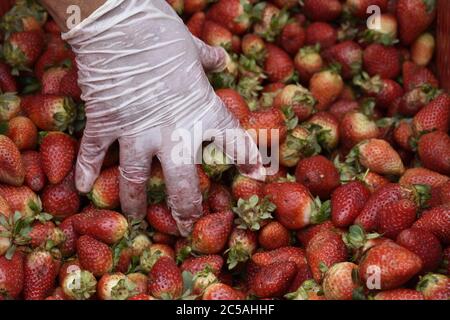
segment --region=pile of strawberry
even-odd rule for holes
[[[149,206],[145,221],[128,221],[120,212],[118,181],[118,145],[110,147],[101,174],[87,197],[75,190],[73,168],[84,123],[83,105],[77,83],[77,69],[73,53],[62,40],[57,26],[36,2],[28,0],[1,1],[0,118],[0,299],[205,299],[449,299],[450,247],[450,96],[439,89],[434,63],[436,2],[431,0],[278,0],[262,1],[240,0],[168,0],[184,19],[191,32],[211,45],[225,47],[231,54],[234,68],[209,77],[221,99],[246,129],[279,129],[281,170],[263,183],[239,175],[234,167],[216,160],[197,167],[204,199],[204,213],[188,238],[181,237],[165,201],[164,178],[160,164],[155,159],[148,185]],[[367,6],[376,4],[381,10],[380,29],[367,29]],[[270,145],[272,137],[257,142]]]

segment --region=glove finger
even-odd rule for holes
[[[82,139],[77,160],[75,175],[76,186],[79,192],[84,193],[90,192],[96,179],[100,173],[105,155],[109,147],[115,139],[111,137],[105,137],[91,136],[85,133]]]
[[[149,178],[152,158],[155,152],[148,144],[148,139],[142,136],[140,137],[122,137],[119,139],[120,149],[120,175],[119,180],[120,196],[122,211],[128,216],[139,221],[144,218],[147,210],[147,182]]]

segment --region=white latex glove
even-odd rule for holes
[[[87,123],[76,167],[76,185],[80,192],[89,192],[99,174],[105,154],[111,143],[118,139],[120,144],[120,193],[122,209],[125,214],[141,220],[145,215],[147,206],[146,183],[149,177],[152,157],[156,155],[162,163],[168,196],[167,200],[182,235],[189,235],[194,222],[202,215],[202,201],[195,164],[180,164],[172,157],[172,150],[179,142],[170,140],[173,130],[181,128],[192,132],[195,123],[200,121],[204,129],[218,129],[214,143],[235,161],[237,153],[228,151],[226,147],[239,143],[236,150],[246,149],[246,165],[237,166],[244,175],[260,180],[265,180],[265,173],[260,155],[254,142],[215,94],[206,77],[205,71],[221,71],[226,67],[229,57],[224,49],[211,47],[191,35],[183,22],[164,0],[108,0],[105,4],[77,26],[63,35],[76,53],[79,72],[79,83],[82,90],[82,97],[86,104]],[[239,139],[225,139],[225,129],[234,129]],[[202,137],[193,140],[194,150],[201,149]]]

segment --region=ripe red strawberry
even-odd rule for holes
[[[450,296],[450,285],[448,276],[442,275],[443,274],[430,273],[421,278],[417,286],[417,290],[421,292],[424,296],[426,300],[449,300]]]
[[[276,46],[271,44],[267,44],[266,47],[267,52],[265,61],[264,66],[264,70],[268,77],[269,81],[274,82],[288,82],[292,77],[294,73],[294,64],[292,60],[287,53],[283,50]]]
[[[371,194],[368,188],[361,181],[354,181],[347,184],[345,184],[335,189],[331,196],[331,215],[333,223],[336,227],[346,227],[352,225],[369,198]]]
[[[37,128],[34,124],[28,117],[19,116],[12,119],[8,122],[7,129],[7,136],[15,143],[19,150],[23,150],[34,149],[36,145],[38,136]]]
[[[53,258],[50,253],[42,250],[37,250],[30,253],[26,258],[24,265],[24,279],[23,296],[25,300],[43,300],[50,294],[55,285],[55,280],[58,273],[56,261]]]
[[[7,202],[13,212],[18,211],[25,217],[30,217],[40,212],[41,208],[41,202],[38,196],[29,188],[25,186],[19,187],[8,186],[4,185],[0,185],[0,194]]]
[[[208,0],[184,0],[184,13],[188,14],[189,15],[202,11],[206,8],[209,2]]]
[[[264,183],[246,177],[241,175],[237,175],[233,180],[232,189],[232,194],[235,199],[242,199],[247,200],[251,197],[255,195],[259,197],[259,199],[263,199],[263,191]]]
[[[176,264],[173,260],[167,257],[161,257],[155,264],[151,270],[149,274],[149,290],[150,294],[156,298],[161,299],[175,299],[179,298],[182,294],[183,288],[183,281],[181,273]]]
[[[0,135],[0,183],[5,183],[9,184],[13,186],[20,186],[23,184],[25,173],[20,153],[17,147],[11,139],[3,135]]]
[[[113,166],[102,171],[97,179],[94,184],[91,192],[89,195],[89,197],[95,206],[99,208],[106,209],[113,209],[119,206],[120,202],[119,195],[119,169],[117,166]]]
[[[383,291],[378,293],[374,296],[374,300],[409,300],[407,301],[414,300],[424,300],[424,295],[419,292],[415,290],[409,289],[392,289],[394,290]]]
[[[260,252],[254,254],[251,259],[251,264],[258,269],[258,268],[268,266],[275,263],[286,262],[292,262],[300,269],[307,265],[305,254],[302,248],[296,247],[291,246],[289,247],[284,247],[270,251]]]
[[[216,4],[212,5],[207,14],[207,18],[216,22],[227,28],[235,34],[241,34],[245,32],[249,27],[251,23],[249,15],[246,11],[249,5],[249,1],[245,0],[244,1],[238,0],[219,0]]]
[[[213,183],[210,190],[208,198],[208,204],[212,212],[218,212],[230,210],[232,207],[233,200],[230,191],[226,187],[222,185],[217,183]]]
[[[426,84],[430,85],[436,88],[440,85],[436,77],[428,68],[419,66],[412,62],[407,61],[403,63],[402,71],[403,75],[403,85],[406,92],[413,90],[413,89]]]
[[[362,68],[362,63],[363,51],[359,45],[356,42],[348,40],[335,45],[328,49],[323,53],[327,61],[331,63],[339,63],[342,67],[342,75],[344,79],[350,79],[354,76],[360,73]]]
[[[124,237],[128,229],[128,223],[126,218],[118,212],[106,210],[95,210],[84,217],[80,216],[79,219],[74,220],[74,227],[76,232],[82,235],[88,235],[107,244],[111,245],[116,243]]]
[[[30,243],[29,243],[32,248],[44,247],[48,248],[49,247],[54,247],[60,244],[65,241],[63,232],[58,228],[57,228],[53,222],[49,221],[43,223],[36,221],[31,225],[31,229],[28,235],[30,238]]]
[[[76,114],[75,106],[72,100],[66,97],[50,95],[37,95],[33,96],[30,96],[23,100],[22,107],[27,115],[35,124],[39,129],[47,131],[65,131],[75,119],[75,112]]]
[[[3,297],[8,298],[17,299],[22,291],[24,283],[24,259],[23,254],[19,252],[15,252],[11,258],[12,259],[8,259],[4,256],[0,256],[0,291]]]
[[[192,15],[190,19],[188,20],[186,24],[189,30],[195,37],[200,38],[201,38],[203,31],[204,24],[206,20],[206,16],[205,13],[200,11]]]
[[[80,87],[78,85],[78,70],[75,65],[63,76],[59,89],[59,94],[63,96],[70,97],[77,101],[80,101],[82,92],[81,91]]]
[[[395,239],[400,232],[407,229],[412,226],[412,225],[416,219],[417,209],[417,205],[410,200],[406,199],[402,199],[397,202],[390,203],[385,206],[379,211],[378,216],[378,232],[389,238]]]
[[[278,7],[281,9],[284,8],[291,9],[295,7],[298,3],[296,0],[273,0],[270,2],[272,2]]]
[[[436,131],[427,134],[421,137],[418,144],[418,154],[421,160],[421,164],[425,167],[446,175],[450,175],[450,139],[449,135],[444,132]]]
[[[221,283],[214,283],[216,284],[212,284],[206,288],[203,294],[202,299],[203,300],[225,300],[229,301],[238,300],[243,300],[243,298],[241,294],[231,287],[225,284]]]
[[[307,17],[313,21],[331,21],[337,19],[341,15],[342,11],[342,4],[337,0],[305,0],[303,9]]]
[[[318,102],[316,108],[321,111],[328,109],[332,103],[338,99],[344,88],[344,83],[341,76],[334,70],[328,69],[314,74],[310,81],[310,90],[312,94]]]
[[[322,49],[326,49],[331,47],[336,44],[338,36],[337,30],[329,23],[321,22],[312,22],[306,29],[306,44],[312,46],[318,46]]]
[[[423,168],[412,168],[407,170],[401,178],[399,182],[402,185],[428,185],[434,188],[438,188],[450,180],[450,178],[433,171]]]
[[[10,35],[5,41],[3,49],[3,54],[7,63],[11,66],[20,70],[22,70],[31,67],[38,59],[43,49],[44,45],[43,35],[42,35],[41,31],[24,31],[22,32],[16,32]]]
[[[232,33],[224,27],[212,21],[207,20],[204,25],[202,33],[202,38],[204,42],[212,46],[220,46],[228,50],[230,50],[232,46]]]
[[[419,134],[426,131],[431,131],[436,130],[446,132],[449,130],[450,116],[450,96],[446,94],[442,94],[431,102],[421,110],[417,113],[413,120],[413,128],[415,132]]]
[[[61,222],[59,226],[60,230],[64,233],[65,240],[59,247],[61,252],[64,257],[69,257],[73,255],[76,251],[76,244],[78,237],[78,235],[75,230],[73,224],[74,219],[76,219],[76,216],[72,216],[65,219]]]
[[[322,281],[325,270],[323,269],[328,268],[337,263],[342,262],[347,260],[347,255],[348,255],[346,247],[342,239],[341,235],[333,231],[326,230],[315,235],[309,242],[306,249],[306,257],[314,278],[319,283]]]
[[[102,276],[98,282],[97,287],[97,295],[100,300],[126,300],[133,295],[134,285],[123,273],[114,273],[112,274],[106,274]]]
[[[319,155],[304,159],[299,162],[295,173],[297,181],[307,187],[314,196],[318,196],[322,199],[326,199],[330,197],[330,195],[340,184],[340,176],[338,170],[330,160],[322,156]]]
[[[155,204],[148,207],[146,219],[149,224],[155,229],[160,232],[165,233],[170,235],[179,236],[179,231],[176,223],[169,208],[164,204]]]
[[[113,257],[111,249],[105,244],[87,235],[84,235],[77,239],[77,252],[80,263],[83,269],[91,272],[94,276],[99,277],[111,271],[113,266]]]
[[[61,132],[49,132],[42,140],[40,148],[41,160],[43,169],[50,183],[57,184],[61,182],[69,173],[72,169],[76,155],[75,142],[69,135]]]
[[[65,42],[60,38],[60,34],[57,35],[59,36],[51,38],[51,41],[47,44],[47,48],[42,54],[37,61],[34,68],[35,73],[38,79],[42,80],[43,75],[46,70],[57,65],[63,64],[65,61],[70,60],[74,61],[74,54],[69,48]]]
[[[359,106],[358,102],[350,100],[344,99],[340,99],[330,106],[328,112],[334,116],[340,122],[342,122],[342,120],[347,113],[350,113],[355,112],[359,110]]]
[[[17,84],[15,78],[12,76],[10,67],[6,64],[2,62],[0,62],[0,91],[3,92],[17,92]]]
[[[258,244],[266,250],[274,250],[280,248],[289,246],[291,239],[290,235],[289,230],[280,223],[276,221],[273,221],[264,226],[260,231],[258,235]]]
[[[379,44],[371,44],[364,50],[363,57],[363,66],[365,71],[371,76],[379,75],[383,79],[393,79],[397,77],[400,73],[401,69],[400,60],[400,56],[398,50],[394,47],[390,47]]]
[[[450,244],[450,210],[449,206],[443,205],[438,207],[433,208],[424,212],[420,218],[414,223],[413,227],[427,230],[431,232],[440,239],[443,244]]]
[[[405,150],[410,151],[412,151],[412,147],[411,144],[413,136],[413,132],[411,124],[407,121],[405,120],[401,120],[397,125],[394,131],[394,140],[399,146]]]
[[[238,92],[233,89],[220,89],[215,92],[223,102],[229,111],[241,122],[250,115],[250,111],[248,107],[247,103],[244,99]]]
[[[77,213],[80,207],[80,197],[78,193],[75,189],[73,178],[73,174],[69,174],[63,181],[57,184],[51,185],[47,185],[43,190],[41,196],[42,204],[44,211],[52,215],[58,219],[64,218]]]
[[[297,22],[292,22],[285,25],[281,32],[279,37],[279,41],[283,49],[288,53],[294,56],[305,43],[306,35],[304,28]]]
[[[285,294],[291,282],[295,277],[297,271],[296,266],[293,262],[278,262],[267,266],[262,267],[257,273],[254,278],[251,286],[250,291],[260,298],[270,298],[279,297]]]
[[[220,272],[224,263],[223,258],[219,255],[204,255],[202,256],[194,257],[190,257],[183,261],[180,267],[182,271],[186,271],[190,273],[195,276],[196,274],[205,270],[205,268],[209,268],[215,275],[219,275]]]
[[[331,220],[328,220],[324,222],[319,224],[310,226],[301,230],[297,231],[296,236],[301,245],[306,248],[311,239],[317,234],[323,231],[328,230],[333,231],[331,230],[336,230]]]
[[[396,13],[397,11],[397,17],[400,29],[400,39],[404,45],[409,45],[421,35],[433,22],[436,16],[436,6],[435,1],[411,0],[413,1],[399,0],[397,3]]]
[[[192,233],[192,249],[197,252],[205,254],[215,254],[221,252],[224,248],[230,234],[233,221],[233,213],[229,211],[216,213],[200,218],[195,224]]]
[[[398,288],[408,281],[422,269],[422,263],[419,257],[410,251],[400,246],[393,242],[389,241],[371,248],[360,263],[359,268],[359,274],[361,281],[367,286],[375,283],[371,283],[371,279],[376,271],[379,277],[379,283],[380,287],[375,289],[384,290],[388,290]],[[391,262],[395,260],[395,264]]]
[[[439,239],[430,232],[426,230],[417,228],[411,228],[402,231],[397,237],[396,243],[416,254],[422,260],[423,266],[421,273],[429,272],[434,270],[438,267],[442,257],[442,248],[440,244]]]
[[[388,79],[381,79],[378,75],[371,78],[364,71],[361,76],[356,76],[353,80],[354,84],[360,87],[364,92],[367,96],[374,97],[376,102],[376,106],[384,110],[391,110],[393,105],[398,102],[396,101],[402,98],[404,94],[403,88],[399,85],[396,81]]]
[[[287,228],[291,230],[297,230],[305,227],[311,224],[319,223],[326,219],[328,213],[327,206],[322,207],[314,201],[306,187],[298,183],[286,182],[268,184],[265,188],[265,194],[276,207],[275,218]]]
[[[356,264],[349,262],[342,262],[334,265],[327,271],[323,280],[323,291],[325,296],[327,300],[352,300],[354,291],[356,289],[359,287],[358,281],[354,280],[355,276],[354,275],[357,271],[358,267]]]
[[[351,14],[356,17],[362,19],[367,18],[369,14],[367,12],[368,7],[371,5],[376,5],[380,8],[381,12],[386,12],[388,8],[388,0],[347,0],[346,3]]]
[[[254,112],[253,111],[243,124],[243,127],[248,130],[253,129],[254,131],[249,132],[251,135],[256,134],[253,137],[260,147],[264,146],[268,146],[270,147],[275,139],[280,139],[276,141],[282,142],[285,140],[287,131],[285,118],[281,110],[277,108],[271,108],[263,110]],[[261,136],[265,137],[260,133],[266,131],[266,142],[258,138]]]
[[[60,87],[63,79],[69,71],[68,68],[62,67],[54,67],[47,69],[44,73],[42,77],[42,81],[41,94],[48,95],[60,95]]]
[[[310,80],[313,75],[318,72],[323,68],[324,62],[320,54],[320,48],[317,46],[307,46],[300,49],[295,57],[294,62],[296,70],[298,71],[299,77],[302,83],[305,84],[309,83]]]

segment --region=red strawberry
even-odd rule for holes
[[[65,131],[75,119],[75,112],[76,114],[75,106],[72,100],[61,96],[45,95],[37,95],[28,97],[23,101],[22,106],[23,109],[28,116],[35,124],[39,129],[47,131]]]
[[[430,232],[426,230],[422,229],[414,228],[410,228],[402,231],[398,236],[396,240],[397,244],[398,244],[416,254],[422,260],[423,266],[421,273],[425,273],[434,270],[438,267],[442,257],[442,248],[440,244],[439,239]]]
[[[344,88],[344,83],[341,76],[335,70],[328,69],[314,74],[310,81],[310,90],[312,94],[318,102],[316,108],[321,111],[328,109],[332,103],[338,99]]]
[[[424,300],[424,295],[419,292],[415,290],[409,289],[396,289],[392,290],[384,291],[378,293],[374,296],[374,300]]]
[[[220,89],[215,92],[223,102],[229,111],[241,122],[250,115],[250,111],[246,102],[242,96],[238,92],[233,89]]]
[[[23,295],[25,300],[43,300],[50,294],[55,285],[55,280],[57,276],[57,264],[49,252],[37,250],[30,253],[26,258],[24,266],[24,280]]]
[[[8,37],[4,43],[3,52],[6,62],[13,67],[22,70],[31,67],[38,59],[43,49],[44,45],[43,34],[39,31],[25,31],[21,32],[15,32]]]
[[[417,207],[415,203],[410,200],[406,199],[402,199],[402,200],[388,204],[381,209],[378,214],[378,231],[386,237],[390,238],[395,239],[400,232],[407,229],[412,226],[412,225],[416,219]]]
[[[165,233],[170,235],[179,236],[179,231],[176,223],[169,208],[164,204],[155,204],[148,207],[146,219],[149,224],[155,229],[160,232]]]
[[[359,287],[358,281],[355,282],[354,275],[357,271],[358,267],[356,264],[349,262],[342,262],[334,265],[327,271],[323,280],[323,288],[324,294],[327,300],[352,300],[354,291]]]
[[[312,22],[306,29],[306,44],[311,46],[318,45],[322,49],[326,49],[331,47],[336,44],[338,36],[337,30],[329,23],[321,22]]]
[[[360,263],[359,268],[359,275],[362,282],[368,287],[379,284],[379,287],[370,289],[387,290],[394,289],[399,287],[405,283],[418,273],[422,268],[422,262],[418,256],[406,249],[392,242],[388,241],[371,248]],[[379,283],[372,283],[375,272],[377,272],[376,276],[379,277]],[[395,264],[391,262],[395,260]]]
[[[48,43],[47,48],[36,62],[34,70],[36,75],[38,79],[42,79],[44,73],[47,69],[55,66],[61,64],[69,59],[73,61],[74,59],[74,53],[69,49],[70,47],[61,39],[59,34],[58,37],[52,38],[52,42]]]
[[[252,255],[258,247],[257,234],[250,230],[239,229],[241,228],[237,227],[232,231],[228,241],[228,247],[227,251],[228,256],[227,263],[230,270],[236,267],[240,263],[246,262]]]
[[[42,140],[40,148],[42,167],[47,176],[50,183],[57,184],[61,182],[69,173],[72,169],[76,154],[75,144],[73,139],[67,134],[60,132],[49,132]]]
[[[127,278],[127,276],[121,273],[115,273],[111,274],[106,274],[102,276],[97,285],[97,295],[100,300],[125,300],[133,295],[134,284]]]
[[[179,298],[182,294],[183,288],[183,281],[180,269],[177,267],[175,262],[171,259],[167,257],[161,257],[155,264],[151,270],[149,276],[149,291],[154,298],[163,299],[175,299]]]
[[[190,257],[183,261],[180,267],[182,271],[186,271],[191,273],[194,277],[197,273],[202,272],[206,268],[210,268],[211,272],[212,272],[216,275],[218,275],[223,266],[224,262],[223,258],[219,255],[205,255],[197,257]]]
[[[314,106],[316,102],[314,98],[310,92],[305,88],[299,85],[287,85],[276,95],[273,101],[273,107],[279,108],[285,113],[291,111],[288,109],[291,109],[300,122],[307,120],[313,114],[314,110]]]
[[[18,211],[23,215],[21,216],[29,217],[33,216],[41,211],[41,202],[38,196],[29,188],[25,186],[19,187],[15,187],[3,185],[0,185],[0,194],[7,202],[13,212]]]
[[[292,77],[294,73],[294,65],[292,60],[287,53],[283,50],[271,44],[267,44],[266,47],[267,52],[265,61],[264,66],[264,70],[268,77],[269,81],[274,82],[288,82]]]
[[[195,37],[200,38],[201,38],[203,31],[204,24],[206,20],[206,16],[204,12],[197,12],[190,18],[186,24],[189,30]]]
[[[83,235],[85,234],[110,245],[114,244],[121,240],[125,235],[128,229],[128,223],[126,218],[119,213],[107,210],[95,210],[86,216],[80,219],[74,220],[74,225],[76,232]]]
[[[17,92],[17,84],[15,78],[12,76],[10,67],[4,63],[0,61],[0,91],[3,92]]]
[[[433,188],[437,188],[441,186],[450,180],[450,178],[433,171],[423,168],[412,168],[407,170],[401,178],[399,182],[400,184],[405,186],[410,185],[428,185]]]
[[[319,224],[310,226],[301,230],[297,231],[296,235],[298,240],[301,244],[303,247],[307,247],[308,244],[313,237],[317,234],[321,232],[327,230],[331,230],[329,231],[335,230],[335,228],[332,222],[333,221],[328,220],[324,222]]]
[[[232,189],[232,194],[235,199],[242,199],[247,200],[251,197],[255,195],[259,197],[259,199],[263,199],[263,191],[264,183],[246,177],[241,175],[237,175],[233,180]]]
[[[367,12],[368,7],[372,5],[376,5],[380,8],[381,12],[386,12],[388,7],[388,0],[347,0],[346,2],[351,14],[358,18],[362,19],[366,18],[369,14]]]
[[[266,266],[262,267],[255,276],[250,289],[254,294],[260,298],[270,298],[279,297],[286,293],[286,292],[289,287],[290,283],[295,277],[297,271],[296,266],[293,262],[279,262]]]
[[[368,188],[360,181],[355,181],[343,185],[334,190],[331,196],[331,213],[333,224],[337,227],[346,227],[351,225],[357,217],[369,198],[371,194]]]
[[[393,79],[397,77],[400,73],[401,66],[400,65],[400,57],[399,53],[397,49],[393,47],[389,47],[379,44],[372,44],[367,47],[364,51],[363,58],[363,62],[364,70],[371,76],[379,75],[383,79]]]
[[[17,299],[22,291],[24,283],[24,258],[21,252],[15,252],[10,260],[3,256],[0,257],[0,291],[3,297],[8,298]]]
[[[309,82],[312,76],[323,68],[324,62],[320,54],[320,48],[317,46],[308,46],[300,49],[295,57],[294,62],[296,70],[298,71],[301,82],[305,84]]]
[[[450,285],[448,276],[440,274],[431,273],[421,278],[417,286],[417,290],[421,292],[424,296],[426,300],[449,300],[450,296]]]
[[[28,235],[30,238],[30,244],[32,248],[43,247],[54,247],[64,242],[64,234],[60,229],[56,227],[54,223],[50,221],[43,223],[37,221],[32,224],[31,229]]]
[[[363,52],[361,48],[358,44],[353,41],[344,41],[328,49],[324,52],[324,56],[328,62],[333,63],[339,63],[342,67],[342,75],[344,79],[350,79],[361,72]]]
[[[340,179],[339,172],[331,161],[324,157],[319,155],[301,160],[298,164],[295,175],[297,181],[307,187],[314,196],[318,196],[322,199],[326,199],[330,197],[330,195],[340,184]]]
[[[307,17],[314,21],[331,21],[337,19],[341,15],[342,11],[342,4],[337,0],[305,0],[303,9]]]
[[[137,294],[127,299],[127,300],[136,301],[143,301],[154,300],[156,299],[147,294]]]
[[[83,269],[89,271],[97,277],[101,276],[111,271],[113,266],[113,257],[111,249],[105,244],[87,235],[84,235],[77,239],[77,252],[80,263]]]
[[[20,153],[17,147],[11,139],[3,135],[0,135],[0,182],[9,184],[15,186],[20,186],[23,184],[25,173]]]
[[[221,46],[226,49],[230,51],[232,44],[232,33],[224,27],[212,21],[206,21],[203,30],[202,35],[202,39],[208,44],[212,46]]]
[[[71,177],[70,174],[63,181],[57,184],[51,185],[47,185],[42,192],[41,196],[42,204],[44,211],[50,214],[59,219],[64,218],[77,213],[79,209],[80,205],[80,197],[78,193],[75,189],[73,178],[73,173]]]
[[[60,87],[63,79],[66,75],[68,73],[68,69],[64,67],[54,67],[47,69],[44,73],[42,77],[42,82],[41,93],[45,95],[60,95]]]
[[[60,250],[63,256],[66,257],[72,256],[76,251],[76,244],[78,237],[78,235],[75,230],[73,224],[74,219],[77,219],[74,215],[63,220],[59,226],[60,230],[64,233],[65,239],[65,240],[60,246]]]
[[[233,220],[233,213],[229,211],[216,213],[200,218],[195,224],[192,233],[192,249],[200,253],[207,254],[213,254],[221,252],[224,248],[230,234]]]
[[[281,110],[273,108],[263,110],[254,112],[253,111],[243,124],[243,127],[248,130],[254,129],[248,132],[253,135],[253,137],[260,147],[265,146],[271,146],[273,141],[276,139],[281,142],[285,141],[287,130],[286,125],[285,118]],[[265,137],[260,133],[266,131],[266,142],[258,138],[261,136]]]
[[[359,110],[359,104],[355,101],[344,99],[340,99],[330,106],[328,112],[338,119],[339,122],[342,122],[342,120],[347,113],[355,112]]]
[[[81,95],[82,93],[80,88],[78,85],[78,69],[74,66],[64,75],[61,81],[59,89],[59,94],[63,96],[70,97],[77,101],[81,100]]]
[[[323,231],[315,235],[309,242],[306,249],[306,257],[314,278],[319,283],[323,280],[324,269],[330,267],[336,263],[342,262],[347,260],[347,255],[348,255],[346,247],[341,237],[341,235],[333,231],[327,231]]]
[[[406,92],[410,91],[417,87],[427,84],[433,87],[437,88],[439,85],[439,83],[435,76],[428,68],[419,66],[412,62],[406,61],[403,65],[403,85]]]
[[[446,94],[443,94],[438,97],[432,101],[425,107],[417,113],[413,120],[413,127],[415,132],[419,134],[426,131],[431,131],[436,130],[446,132],[449,130],[450,116],[450,96]]]
[[[296,265],[298,269],[302,269],[307,264],[305,254],[302,248],[295,247],[289,246],[291,247],[284,247],[270,251],[260,252],[254,254],[251,259],[251,264],[258,269],[258,268],[268,266],[275,263],[288,262],[292,262]]]
[[[412,151],[411,140],[414,134],[411,126],[410,122],[409,122],[405,120],[401,120],[397,125],[394,131],[394,139],[397,144],[403,149],[408,151]]]
[[[235,34],[242,34],[249,28],[250,24],[250,17],[246,11],[249,5],[249,1],[245,0],[244,1],[238,0],[220,0],[209,9],[207,14],[207,18],[216,22],[227,28]]]
[[[283,49],[290,54],[294,55],[298,52],[300,48],[302,48],[305,42],[306,36],[305,31],[299,23],[295,22],[292,22],[285,25],[279,37],[279,41]]]
[[[276,207],[276,219],[287,228],[293,230],[297,230],[305,227],[311,224],[321,223],[327,216],[328,212],[326,205],[322,207],[314,201],[306,187],[298,183],[285,182],[268,184],[265,188],[265,193]]]
[[[207,287],[203,294],[202,300],[225,300],[229,301],[236,300],[243,300],[243,298],[241,294],[231,287],[225,284],[221,283],[216,283]]]
[[[38,136],[37,128],[34,124],[28,117],[19,116],[10,120],[8,124],[7,132],[7,136],[15,143],[19,150],[34,149],[36,145]]]
[[[102,171],[97,179],[94,184],[91,192],[89,195],[89,197],[95,206],[99,208],[106,209],[113,209],[119,206],[120,202],[119,195],[119,169],[117,166],[113,166]]]
[[[401,40],[404,45],[409,45],[423,33],[433,22],[436,16],[436,6],[435,1],[411,0],[413,1],[403,0],[398,0],[396,11],[400,29],[400,36]]]
[[[425,135],[420,138],[418,145],[418,152],[422,165],[425,167],[446,175],[450,175],[450,136],[444,132],[436,131]]]
[[[224,186],[220,184],[213,183],[210,190],[208,198],[208,202],[210,209],[211,207],[211,212],[218,212],[230,210],[232,207],[233,200],[230,191]]]
[[[258,241],[260,246],[267,250],[272,250],[284,247],[289,246],[291,240],[289,230],[280,223],[275,221],[269,223],[261,229],[258,235]]]
[[[431,232],[440,239],[443,244],[450,244],[450,209],[447,205],[443,205],[438,207],[425,211],[419,219],[414,223],[413,227],[427,230]]]

